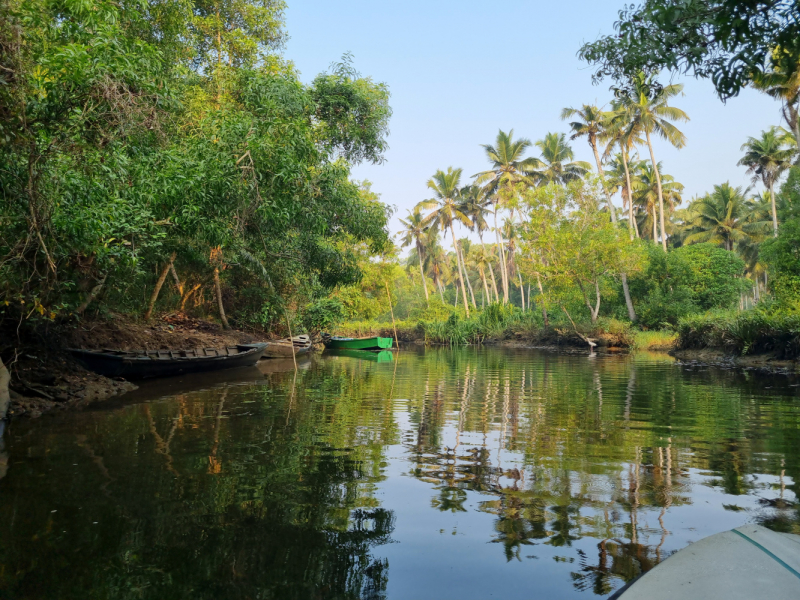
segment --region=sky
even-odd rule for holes
[[[611,31],[624,0],[563,0],[549,3],[540,0],[492,2],[437,0],[369,0],[288,0],[286,19],[289,38],[283,55],[294,63],[307,83],[347,52],[353,53],[355,68],[362,74],[389,86],[393,113],[384,165],[361,164],[352,169],[355,179],[369,179],[385,203],[397,208],[389,226],[393,234],[400,229],[399,222],[416,203],[431,196],[425,184],[437,169],[462,167],[466,178],[489,167],[481,144],[493,143],[499,129],[536,141],[549,132],[568,132],[568,124],[560,119],[561,108],[591,103],[601,106],[611,101],[610,81],[593,85],[590,67],[575,56],[581,45]],[[780,106],[770,96],[748,89],[723,105],[709,81],[673,77],[673,82],[685,84],[684,95],[671,103],[687,112],[692,121],[678,125],[689,141],[680,151],[657,139],[653,149],[665,172],[685,185],[684,203],[726,181],[746,187],[752,183],[744,168],[737,166],[745,140],[780,122]],[[577,159],[594,163],[594,158],[584,138],[571,142]]]

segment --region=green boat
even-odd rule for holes
[[[323,339],[325,347],[331,349],[371,350],[378,350],[391,349],[393,345],[393,339],[380,337],[360,338],[349,338],[334,336]]]

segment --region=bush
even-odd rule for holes
[[[687,317],[681,320],[678,327],[678,348],[685,349],[715,348],[741,355],[760,353],[775,353],[777,358],[792,359],[800,357],[800,314],[796,312],[777,311],[761,308],[756,308],[742,313],[728,312],[709,313]]]
[[[303,322],[308,332],[317,332],[330,330],[334,329],[343,322],[345,315],[345,308],[341,301],[335,298],[322,298],[306,305],[303,318]]]

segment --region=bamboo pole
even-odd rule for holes
[[[399,351],[399,342],[395,322],[393,311],[392,301],[388,284],[388,281],[385,280],[385,285],[389,302],[390,311],[392,320],[393,328],[395,339],[395,345]]]
[[[289,333],[289,339],[292,350],[293,363],[294,363],[295,376],[296,376],[297,370],[296,354],[293,341],[291,328],[290,321],[288,317],[288,312],[287,314],[285,310],[285,317],[287,321],[287,326]]]

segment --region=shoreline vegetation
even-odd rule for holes
[[[800,355],[800,82],[800,22],[786,3],[748,7],[708,0],[650,0],[621,10],[615,33],[583,46],[578,55],[594,68],[593,79],[612,83],[604,104],[582,104],[580,98],[564,100],[563,131],[539,132],[535,139],[500,129],[494,140],[475,140],[475,151],[485,157],[485,170],[472,175],[455,166],[432,165],[426,193],[399,221],[402,230],[394,237],[388,228],[393,211],[367,181],[353,180],[354,166],[385,162],[391,113],[389,86],[357,71],[349,53],[306,84],[282,51],[286,37],[283,0],[221,0],[213,10],[201,2],[120,4],[93,0],[81,3],[5,2],[0,7],[0,359],[8,372],[12,392],[68,404],[118,389],[79,370],[72,381],[62,350],[79,337],[87,348],[131,341],[99,333],[120,323],[151,336],[136,343],[168,348],[178,340],[286,337],[290,332],[381,333],[426,343],[457,345],[503,341],[544,346],[673,349],[677,355],[713,351],[736,357],[768,356],[775,361],[795,361]],[[677,68],[711,80],[721,100],[749,85],[775,98],[782,119],[767,130],[742,137],[740,164],[753,179],[748,189],[721,181],[689,198],[678,174],[658,159],[665,145],[682,148],[692,143],[680,128],[691,116],[679,107],[684,86],[666,82]],[[575,145],[581,144],[593,161],[575,160]],[[690,11],[692,28],[677,16]]]

